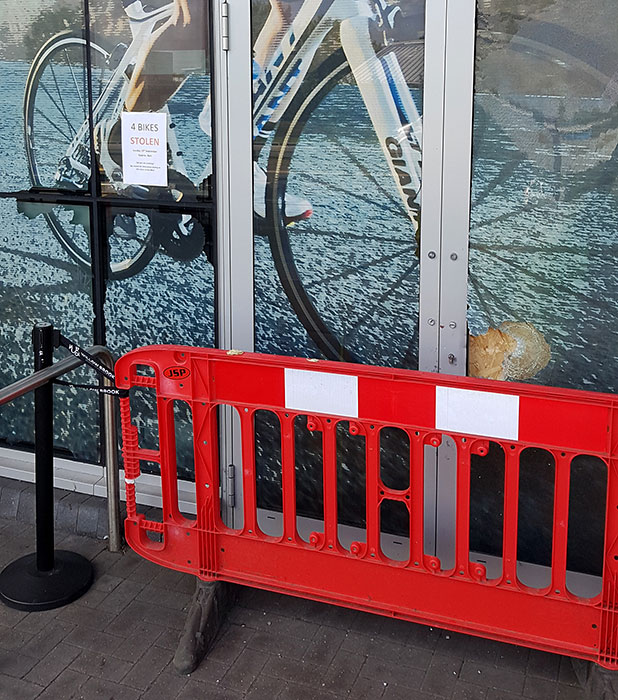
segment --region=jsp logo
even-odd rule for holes
[[[173,366],[165,369],[163,373],[165,377],[169,379],[176,380],[184,379],[190,376],[190,371],[188,368],[180,366]]]

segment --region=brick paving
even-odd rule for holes
[[[127,550],[123,555],[107,552],[105,540],[74,534],[57,535],[57,547],[76,551],[93,560],[97,577],[91,590],[77,602],[56,611],[25,613],[0,605],[0,700],[194,700],[372,700],[380,698],[387,700],[585,700],[567,658],[258,590],[239,588],[238,598],[207,658],[193,674],[182,678],[174,671],[172,660],[194,585],[194,578],[153,565]],[[0,567],[33,550],[34,526],[11,518],[0,518]]]

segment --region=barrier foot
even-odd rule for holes
[[[220,582],[207,582],[197,579],[195,592],[187,616],[184,629],[174,656],[173,663],[177,672],[182,675],[187,675],[196,669],[205,656],[216,636],[234,599],[234,589],[232,585]]]
[[[571,662],[576,676],[586,696],[590,700],[615,700],[618,696],[618,671],[608,670],[592,662],[588,662],[580,659],[571,658]]]
[[[26,611],[42,611],[57,608],[68,604],[83,595],[91,586],[94,572],[91,563],[81,555],[63,550],[55,550],[53,568],[47,571],[40,571],[37,566],[37,553],[24,556],[8,565],[0,574],[0,598],[8,607]]]

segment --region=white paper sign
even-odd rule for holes
[[[122,116],[122,140],[123,180],[125,184],[164,186],[168,186],[167,169],[167,115],[158,113],[123,112]]]
[[[325,413],[339,416],[358,417],[358,378],[353,376],[292,369],[285,368],[285,406],[290,409],[304,411],[308,413]]]
[[[517,440],[519,436],[519,396],[436,386],[436,429],[493,438],[499,438]]]

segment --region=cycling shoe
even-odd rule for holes
[[[286,226],[308,218],[313,214],[313,209],[311,204],[307,199],[288,193],[285,197],[285,207],[284,222]],[[263,219],[266,215],[265,196],[267,177],[263,169],[254,161],[254,212]]]

